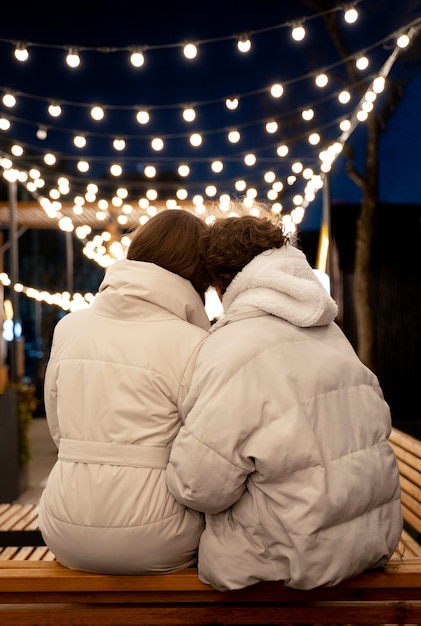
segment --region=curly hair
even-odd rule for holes
[[[207,224],[197,216],[185,210],[164,210],[152,218],[144,225],[137,228],[132,237],[127,256],[128,260],[133,260],[153,263],[190,281],[195,289],[199,294],[203,302],[205,302],[205,293],[211,283],[206,271],[204,261],[199,252],[199,238],[209,230]]]
[[[202,256],[212,285],[224,293],[233,279],[255,256],[269,249],[280,248],[288,243],[289,239],[283,232],[281,227],[272,223],[269,219],[250,216],[230,217],[217,219],[201,237],[200,246]]]

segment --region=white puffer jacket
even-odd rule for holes
[[[397,546],[402,528],[398,466],[388,439],[391,426],[390,413],[375,375],[361,363],[345,336],[333,321],[337,313],[336,305],[315,276],[302,252],[290,246],[257,255],[235,278],[223,297],[225,316],[214,327],[201,348],[186,404],[187,418],[174,443],[167,472],[168,489],[180,502],[206,513],[206,527],[199,544],[199,579],[221,590],[241,588],[263,580],[283,580],[288,586],[305,589],[335,584],[366,569],[386,564]]]
[[[71,568],[105,573],[132,574],[156,573],[183,568],[196,562],[199,537],[203,527],[202,515],[177,503],[166,488],[165,473],[171,445],[182,423],[182,404],[187,392],[198,347],[207,335],[210,326],[202,301],[190,282],[153,264],[121,259],[108,269],[95,300],[89,308],[67,314],[56,326],[45,381],[45,407],[50,431],[58,449],[58,460],[51,473],[40,503],[40,527],[45,541],[61,563]]]

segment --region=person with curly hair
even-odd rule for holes
[[[402,527],[398,464],[388,440],[392,418],[376,376],[360,360],[336,322],[337,305],[312,270],[303,252],[292,245],[279,226],[264,218],[245,216],[217,219],[202,239],[202,250],[211,281],[222,299],[224,315],[214,324],[199,353],[189,393],[185,402],[186,420],[174,442],[166,473],[168,489],[181,504],[205,513],[206,525],[199,544],[198,567],[200,580],[220,590],[239,589],[264,580],[283,580],[287,586],[303,589],[333,585],[364,570],[385,565],[398,545]]]

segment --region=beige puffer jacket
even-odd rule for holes
[[[210,326],[200,297],[188,281],[153,264],[122,259],[108,269],[95,300],[89,308],[67,314],[56,326],[45,381],[45,407],[50,430],[58,449],[58,460],[50,475],[40,503],[40,527],[45,541],[61,563],[69,567],[89,571],[123,574],[157,573],[183,568],[196,562],[199,537],[203,527],[202,515],[177,503],[166,488],[165,471],[172,443],[182,423],[182,403],[188,390],[197,351]]]
[[[202,581],[222,590],[242,588],[262,580],[282,580],[291,587],[308,589],[321,585],[333,585],[368,568],[385,565],[398,544],[402,526],[398,466],[388,439],[392,420],[376,376],[362,364],[335,321],[336,307],[299,250],[290,246],[258,255],[233,281],[223,297],[225,317],[215,325],[200,351],[190,391],[185,404],[188,416],[173,445],[166,477],[170,491],[180,502],[206,513],[206,526],[199,545],[199,575]]]

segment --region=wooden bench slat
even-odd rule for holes
[[[415,528],[417,532],[421,532],[421,504],[415,500],[410,496],[402,492],[401,496],[403,515],[404,519]]]
[[[1,503],[0,506],[0,520],[2,515],[10,506],[10,504],[6,503]]]
[[[419,482],[419,476],[421,472],[421,461],[417,458],[411,457],[406,453],[404,451],[400,450],[395,447],[394,451],[397,458],[399,467],[405,470],[403,475],[407,475],[408,479],[413,481],[416,486]]]
[[[420,529],[420,520],[413,513],[413,512],[408,509],[403,505],[402,506],[403,516],[406,522],[411,526],[418,532],[421,532]]]
[[[407,478],[401,473],[400,476],[400,483],[402,492],[406,493],[413,497],[417,502],[421,502],[421,487],[415,484]]]
[[[189,624],[283,624],[287,623],[294,624],[324,623],[339,624],[346,614],[353,624],[414,624],[419,623],[421,612],[421,603],[410,604],[405,602],[375,603],[370,604],[353,602],[349,603],[324,602],[299,605],[292,604],[279,606],[254,606],[245,608],[230,605],[218,606],[196,606],[192,615],[191,608],[146,606],[139,605],[134,611],[118,604],[110,607],[93,606],[76,607],[58,606],[47,608],[47,614],[44,607],[36,605],[30,609],[22,607],[10,607],[7,614],[8,624],[18,624],[22,626],[40,626],[58,623],[85,626],[96,624],[103,626],[112,626],[121,625],[130,626],[168,624],[185,626]]]
[[[11,591],[25,593],[28,589],[27,584],[30,580],[34,591],[47,593],[61,591],[79,592],[83,595],[89,592],[100,592],[107,594],[111,591],[131,592],[150,591],[164,592],[175,591],[203,592],[228,597],[226,592],[218,592],[198,579],[197,568],[190,568],[167,574],[138,576],[112,575],[97,574],[68,569],[56,562],[4,561],[0,568],[0,592]],[[340,593],[344,589],[358,589],[362,592],[366,589],[392,589],[413,587],[421,590],[421,558],[392,560],[385,568],[368,571],[346,580],[333,587],[323,587],[316,590],[304,591],[289,588],[277,581],[260,583],[233,593],[246,597],[254,588],[269,594],[280,594],[285,598],[310,597],[316,593],[318,597]]]
[[[13,559],[19,550],[19,548],[17,547],[9,546],[0,550],[0,560],[3,561]]]
[[[288,588],[280,582],[261,583],[242,590],[227,592],[219,592],[200,582],[195,568],[158,576],[108,576],[67,570],[57,563],[8,561],[0,565],[0,601],[5,602],[0,607],[2,625],[6,623],[3,618],[22,625],[26,623],[38,626],[55,623],[59,617],[61,624],[102,624],[137,624],[258,624],[283,623],[410,624],[421,624],[421,559],[391,562],[384,570],[367,572],[334,586],[305,591]]]
[[[392,428],[389,440],[398,449],[402,448],[412,453],[415,457],[421,458],[421,442],[413,437],[396,428]]]
[[[402,555],[403,558],[421,557],[421,545],[405,530],[403,530],[402,533],[398,548],[397,549],[398,553]]]
[[[49,561],[55,560],[55,557],[53,553],[45,546],[40,546],[34,548],[32,553],[28,556],[28,560],[32,561],[51,560]]]
[[[412,468],[419,474],[421,471],[421,460],[419,457],[415,456],[407,451],[400,449],[395,446],[394,449],[397,458],[408,466]]]
[[[23,505],[17,504],[19,505],[10,505],[3,513],[0,518],[0,530],[20,530],[25,529],[28,525],[38,518],[38,506],[33,504]]]

